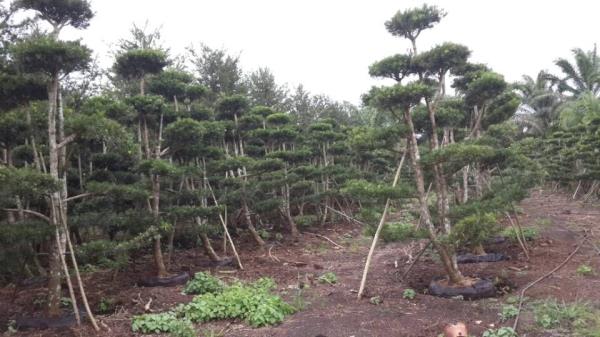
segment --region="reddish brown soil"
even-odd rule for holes
[[[275,327],[253,329],[241,322],[219,322],[197,326],[199,336],[211,331],[217,336],[238,337],[265,337],[269,336],[308,337],[384,337],[391,336],[430,337],[439,335],[447,323],[461,321],[467,324],[471,335],[478,336],[491,325],[500,326],[498,314],[503,298],[472,301],[436,298],[423,293],[431,279],[442,274],[442,269],[434,255],[427,253],[415,266],[408,279],[403,282],[398,279],[406,265],[405,244],[380,245],[374,256],[367,287],[367,298],[358,301],[356,295],[369,242],[360,236],[361,227],[351,224],[341,224],[332,229],[324,229],[318,232],[345,247],[337,250],[332,244],[317,236],[305,234],[301,243],[274,245],[269,258],[268,250],[260,251],[250,243],[242,243],[241,248],[245,271],[239,271],[224,267],[210,270],[221,277],[250,280],[269,275],[279,284],[281,294],[292,302],[299,283],[313,283],[310,287],[302,290],[303,309]],[[584,230],[590,230],[600,222],[600,209],[571,199],[566,195],[536,191],[521,204],[520,222],[527,226],[535,225],[541,228],[541,236],[531,243],[531,260],[526,262],[517,244],[505,243],[488,247],[489,251],[505,253],[512,258],[508,261],[461,265],[464,274],[470,276],[500,278],[516,289],[513,293],[549,271],[565,259],[578,243]],[[85,280],[92,305],[96,307],[102,298],[112,298],[117,304],[115,312],[110,315],[98,315],[103,331],[97,334],[89,327],[54,330],[21,332],[12,336],[134,336],[130,328],[130,320],[133,315],[143,313],[145,304],[152,298],[151,311],[159,312],[192,298],[181,294],[182,287],[164,288],[139,288],[132,286],[151,264],[151,260],[147,257],[136,261],[136,271],[131,270],[115,275],[101,272],[86,276]],[[553,297],[566,301],[583,300],[600,303],[600,294],[597,290],[600,280],[598,276],[583,277],[576,274],[577,267],[584,263],[600,271],[599,252],[587,244],[565,267],[531,289],[526,296],[535,299]],[[36,311],[33,298],[44,295],[44,288],[0,288],[0,324],[6,327],[6,322],[20,315],[31,315]],[[206,257],[194,251],[183,251],[175,253],[173,271],[205,271]],[[527,337],[543,337],[543,332],[532,330],[532,316],[525,312],[520,327],[529,331]],[[334,285],[322,285],[314,280],[328,270],[337,274],[338,283]],[[402,294],[405,288],[415,288],[419,293],[414,300],[403,299]],[[378,295],[384,302],[376,306],[370,303],[369,298]],[[599,243],[600,236],[589,241]]]

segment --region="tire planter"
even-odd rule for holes
[[[66,328],[76,326],[77,322],[76,319],[75,314],[71,312],[72,313],[66,313],[60,316],[51,318],[45,317],[20,317],[15,320],[15,325],[16,329],[21,331],[34,329],[39,330],[43,330],[51,328]],[[86,312],[80,307],[80,315],[83,325],[83,322],[87,316]]]
[[[182,273],[174,276],[162,278],[154,276],[145,278],[138,281],[136,285],[143,287],[167,287],[185,284],[189,280],[190,276],[186,271]]]
[[[196,266],[204,268],[214,268],[219,267],[234,266],[234,262],[233,258],[232,258],[226,257],[228,258],[222,258],[221,260],[217,261],[206,261],[196,264]]]
[[[509,240],[506,237],[502,236],[495,236],[486,241],[485,244],[500,244],[504,243]]]
[[[431,282],[428,288],[429,294],[440,297],[449,298],[460,296],[465,300],[473,300],[494,297],[496,296],[496,289],[492,280],[486,279],[480,279],[470,286],[462,286],[458,287],[446,285],[439,281],[447,280],[445,278],[441,277],[431,280]]]
[[[496,262],[510,259],[509,257],[503,254],[499,253],[490,253],[483,255],[477,255],[469,253],[465,253],[467,254],[462,254],[457,256],[457,263],[462,264],[474,263],[489,262]]]

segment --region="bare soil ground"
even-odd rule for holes
[[[405,281],[398,280],[407,264],[407,244],[380,244],[373,259],[365,300],[357,300],[356,295],[369,243],[362,235],[360,226],[348,223],[317,231],[345,247],[341,250],[322,238],[311,234],[305,234],[301,243],[274,244],[270,250],[260,251],[247,242],[240,245],[245,271],[239,271],[228,267],[210,268],[211,272],[226,279],[253,280],[262,276],[272,277],[280,287],[280,292],[287,300],[302,303],[303,309],[288,318],[279,326],[253,329],[241,322],[218,322],[196,326],[199,336],[253,337],[318,337],[385,337],[389,336],[436,337],[446,324],[458,321],[466,322],[472,336],[478,336],[490,326],[509,325],[513,322],[501,323],[497,314],[506,296],[517,295],[518,290],[549,271],[565,259],[578,243],[584,231],[597,230],[600,222],[600,208],[571,200],[570,196],[536,190],[520,206],[520,220],[523,225],[537,227],[541,234],[531,244],[531,260],[526,261],[517,245],[509,242],[489,246],[488,251],[504,253],[512,258],[508,261],[462,265],[463,274],[470,276],[500,278],[513,288],[513,292],[493,299],[474,301],[438,298],[424,294],[429,281],[443,272],[434,254],[426,253]],[[136,288],[134,283],[142,274],[151,274],[151,257],[145,257],[135,262],[130,270],[115,275],[111,272],[99,272],[86,275],[85,281],[93,308],[98,308],[100,301],[110,299],[115,303],[114,313],[98,316],[104,331],[96,333],[89,327],[19,332],[11,336],[134,336],[130,329],[131,316],[144,312],[144,306],[152,299],[150,307],[154,313],[166,310],[181,302],[190,301],[192,297],[181,294],[182,287],[162,288]],[[576,268],[584,263],[600,271],[599,251],[591,245],[585,245],[569,264],[546,280],[533,287],[526,295],[532,299],[555,298],[569,302],[579,300],[600,303],[599,275],[585,277],[577,275]],[[44,287],[9,287],[0,290],[0,330],[18,316],[31,315],[41,310],[35,308],[35,298],[43,298]],[[176,252],[172,271],[198,272],[206,269],[206,258],[200,253],[190,250]],[[533,317],[527,313],[521,317],[520,331],[531,337],[551,336],[533,328]],[[326,285],[316,282],[317,277],[328,271],[334,272],[339,280],[336,285]],[[414,300],[403,299],[402,294],[408,287],[419,292]],[[383,302],[378,305],[370,304],[369,297],[379,296]],[[300,292],[297,288],[299,283],[311,285]],[[597,238],[591,236],[589,241],[599,244],[599,232]]]

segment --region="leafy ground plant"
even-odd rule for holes
[[[499,314],[501,321],[504,322],[517,316],[519,311],[517,307],[514,305],[510,304],[508,305],[504,305],[501,310]]]
[[[588,265],[584,264],[583,264],[579,266],[578,267],[576,271],[578,275],[583,276],[589,276],[593,274],[594,273],[593,268]]]
[[[413,300],[416,296],[416,291],[412,289],[408,288],[403,291],[403,295],[401,296],[405,299]]]
[[[132,323],[132,331],[146,334],[155,333],[169,333],[175,337],[187,337],[196,336],[191,323],[202,323],[214,320],[237,319],[243,320],[253,327],[279,324],[288,315],[294,313],[297,309],[272,293],[277,286],[270,278],[262,278],[252,283],[235,282],[227,285],[210,275],[198,273],[196,277],[187,284],[185,289],[204,291],[201,295],[197,295],[190,303],[180,305],[168,312],[157,314],[150,314],[135,316]]]
[[[258,327],[268,325],[274,325],[280,323],[286,316],[295,312],[295,308],[285,302],[278,296],[272,294],[271,292],[275,285],[271,279],[263,278],[251,284],[245,284],[237,282],[225,287],[220,293],[207,293],[195,297],[191,303],[180,306],[176,309],[178,316],[183,317],[193,322],[207,322],[212,320],[229,319],[240,319],[244,320],[253,327]]]
[[[327,272],[319,277],[318,280],[321,283],[326,283],[331,285],[337,283],[337,277],[335,273],[331,272]]]
[[[540,327],[546,329],[558,329],[568,332],[571,336],[592,337],[600,336],[600,310],[587,303],[561,303],[554,299],[549,299],[542,301],[533,303],[533,310],[536,324]]]
[[[502,327],[498,329],[489,329],[484,332],[482,336],[483,337],[518,337],[517,333],[511,328],[509,327]]]
[[[199,272],[194,275],[194,278],[187,283],[183,291],[186,295],[187,294],[199,295],[207,293],[218,293],[222,291],[224,287],[224,285],[222,281],[208,273],[203,272]]]

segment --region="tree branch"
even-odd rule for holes
[[[9,212],[21,212],[33,215],[44,220],[49,223],[51,223],[50,218],[43,214],[32,210],[24,209],[11,209],[5,208],[4,211]]]
[[[60,149],[65,146],[69,143],[73,141],[77,136],[77,134],[72,134],[63,139],[58,145],[57,143],[57,149]]]
[[[70,197],[69,197],[63,200],[63,202],[66,202],[75,200],[89,196],[91,196],[95,194],[96,193],[85,193]]]

